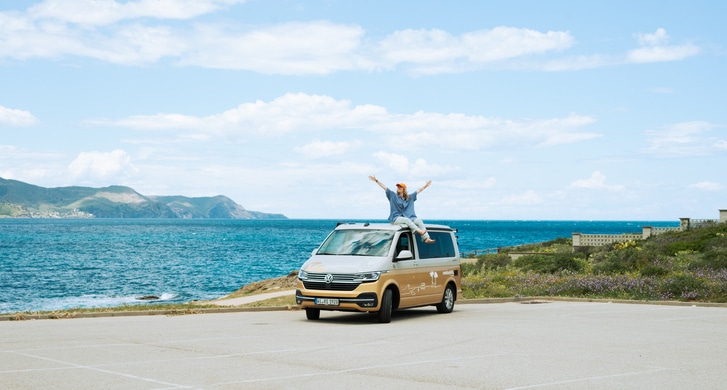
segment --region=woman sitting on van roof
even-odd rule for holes
[[[431,239],[422,220],[416,216],[414,209],[414,203],[417,199],[417,195],[425,189],[431,184],[431,180],[427,181],[424,186],[409,195],[406,184],[400,183],[396,184],[397,190],[396,194],[387,187],[387,186],[380,182],[373,175],[368,178],[378,184],[385,192],[390,204],[390,212],[388,220],[392,224],[408,226],[412,232],[422,235],[423,242],[429,244],[436,241]]]

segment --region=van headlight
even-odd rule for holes
[[[307,280],[308,278],[308,272],[301,269],[298,273],[298,279],[301,280]]]
[[[357,273],[353,275],[354,282],[364,283],[367,282],[372,282],[376,281],[380,278],[381,272],[382,271],[375,271],[373,272]]]

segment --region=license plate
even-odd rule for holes
[[[315,300],[315,304],[319,305],[334,306],[338,306],[339,304],[339,300],[334,298],[316,298]]]

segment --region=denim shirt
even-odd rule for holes
[[[385,192],[390,204],[390,213],[388,219],[389,222],[393,223],[397,218],[402,216],[413,220],[417,218],[414,209],[414,203],[417,198],[417,192],[409,193],[409,200],[407,201],[397,195],[397,193],[387,188]]]

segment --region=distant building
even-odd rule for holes
[[[602,246],[618,242],[622,242],[634,240],[643,240],[656,235],[671,231],[683,231],[695,228],[712,225],[719,223],[727,223],[727,209],[719,209],[719,219],[700,219],[680,218],[680,223],[679,227],[658,227],[644,226],[641,233],[605,234],[592,234],[572,233],[572,245],[574,249],[581,247]]]

